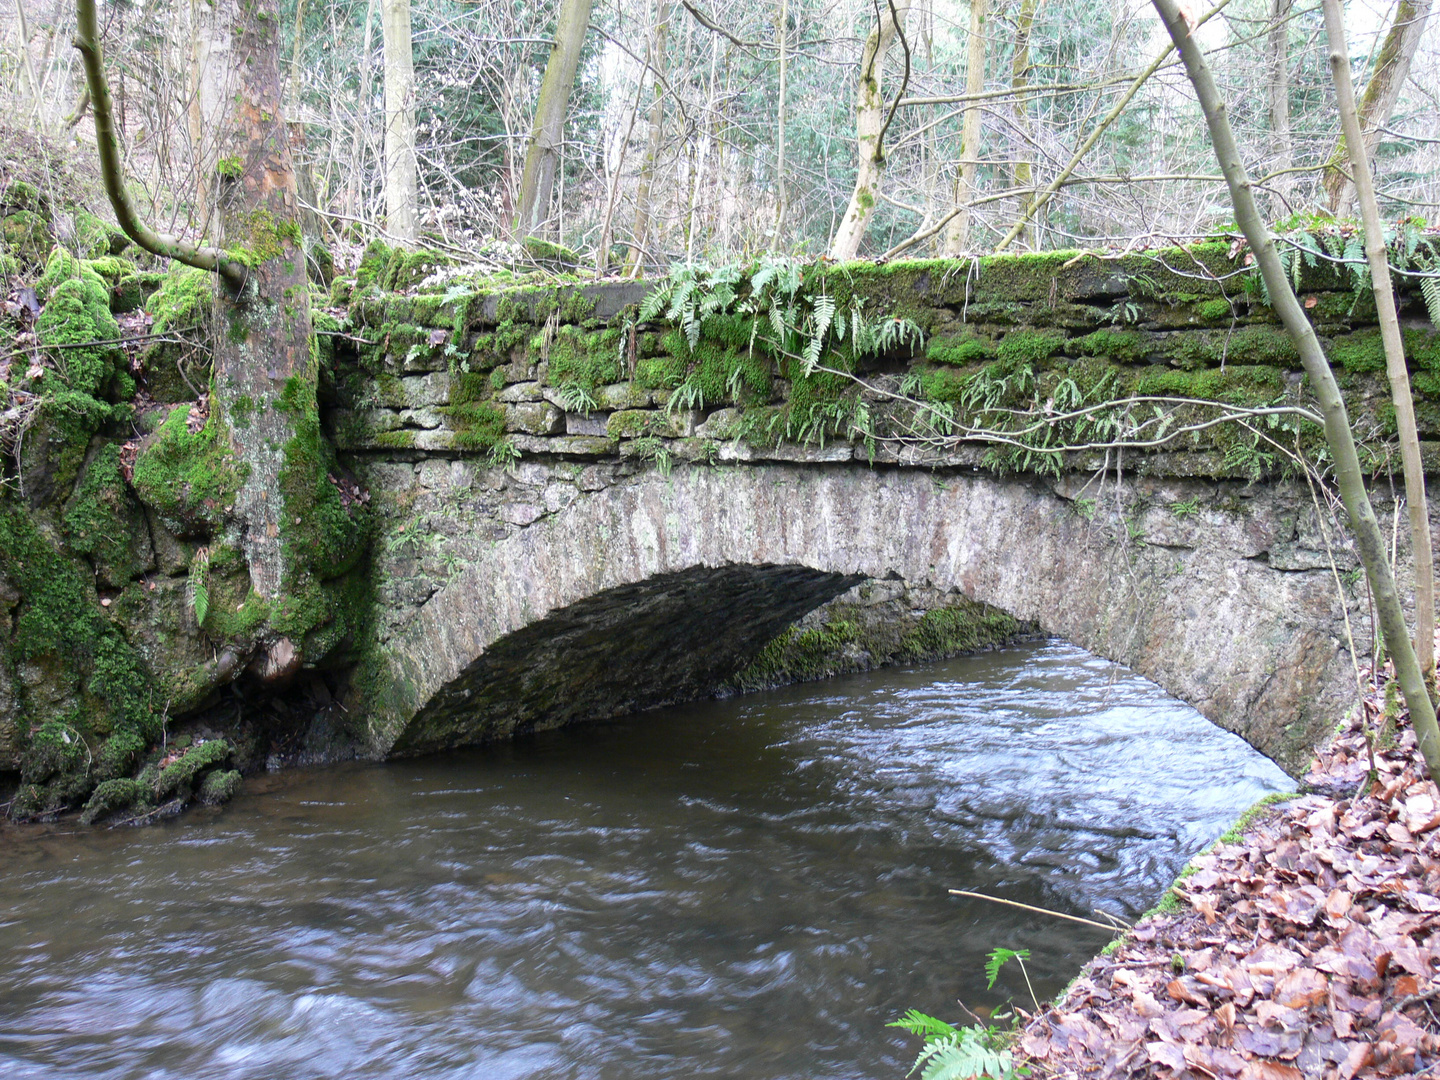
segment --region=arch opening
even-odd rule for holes
[[[715,567],[698,566],[606,590],[555,611],[492,643],[420,710],[391,749],[391,755],[411,755],[634,712],[706,696],[748,665],[769,642],[801,617],[865,579],[859,575],[828,572],[797,565],[726,565]]]

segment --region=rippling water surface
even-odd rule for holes
[[[991,947],[1029,948],[1035,991],[1052,995],[1107,938],[1102,932],[946,894],[960,886],[1072,911],[1133,915],[1153,902],[1184,861],[1259,796],[1287,785],[1274,766],[1143,680],[1068,645],[1049,643],[653,713],[443,758],[295,773],[254,781],[228,810],[142,830],[0,833],[0,1075],[7,1077],[340,1078],[874,1078],[902,1076],[913,1059],[913,1041],[883,1026],[909,1006],[956,1018],[956,998],[983,1012],[1027,991],[1017,969],[987,993],[980,966]]]

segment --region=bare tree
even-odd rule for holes
[[[1261,214],[1227,116],[1227,108],[1187,18],[1175,0],[1151,0],[1180,54],[1204,114],[1214,152],[1222,170],[1238,222],[1248,241],[1279,318],[1296,345],[1325,421],[1325,437],[1334,460],[1335,477],[1375,601],[1381,627],[1429,774],[1440,784],[1440,728],[1407,628],[1384,537],[1369,500],[1347,411],[1338,385],[1317,336],[1293,290],[1270,233]]]
[[[1363,226],[1366,252],[1395,408],[1412,538],[1416,596],[1415,649],[1424,679],[1433,686],[1435,671],[1435,609],[1432,550],[1424,472],[1411,389],[1383,231],[1352,83],[1342,13],[1338,0],[1322,0],[1330,49],[1330,62],[1337,92],[1337,103]]]
[[[957,172],[954,205],[958,211],[946,227],[942,249],[943,255],[954,256],[963,253],[969,247],[971,220],[969,204],[975,193],[981,131],[981,116],[979,95],[983,92],[987,54],[986,39],[987,0],[971,0],[967,55],[965,94],[971,98],[962,114],[961,154]]]
[[[594,0],[561,0],[554,37],[554,43],[542,83],[535,111],[533,128],[520,185],[514,232],[517,240],[538,232],[547,219],[564,133],[565,120]]]
[[[395,239],[409,243],[416,241],[416,130],[410,6],[410,0],[382,0],[382,18],[385,70],[385,195],[387,232]]]
[[[909,0],[889,0],[888,5],[881,8],[876,27],[867,38],[863,49],[857,82],[856,109],[858,164],[854,191],[831,245],[830,257],[838,262],[855,258],[874,210],[886,167],[884,140],[887,128],[895,113],[894,107],[887,111],[882,86],[884,61],[893,41],[899,37],[906,52],[906,74],[908,79],[908,46],[903,35],[903,25],[910,6]]]
[[[1359,118],[1364,137],[1364,156],[1368,160],[1373,158],[1383,126],[1388,123],[1409,74],[1411,64],[1424,30],[1433,0],[1397,0],[1393,21],[1376,58],[1373,72],[1359,104]],[[1348,157],[1343,136],[1328,160],[1324,180],[1327,203],[1332,215],[1348,216],[1354,197],[1354,183],[1342,168]]]

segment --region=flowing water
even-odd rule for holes
[[[1186,859],[1258,797],[1288,785],[1276,767],[1140,678],[1067,645],[1053,642],[652,713],[445,757],[254,778],[230,807],[139,830],[0,833],[0,1077],[21,1078],[591,1078],[878,1078],[904,1075],[917,1041],[883,1025],[911,1006],[958,1020],[957,998],[981,1014],[1030,993],[1014,963],[989,992],[981,968],[992,947],[1029,948],[1028,977],[1040,997],[1055,993],[1109,937],[1100,931],[946,893],[957,886],[1078,913],[1132,916],[1155,901]]]

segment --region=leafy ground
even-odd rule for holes
[[[1029,1020],[1018,1046],[1037,1077],[1135,1077],[1262,1080],[1440,1077],[1440,799],[1417,754],[1414,735],[1403,717],[1383,732],[1384,701],[1372,693],[1358,717],[1318,755],[1303,788],[1310,793],[1275,807],[1233,843],[1222,842],[1192,863],[1193,873],[1176,884],[1177,911],[1143,920],[1112,955],[1091,962],[1057,1005]],[[1366,732],[1378,732],[1373,775]]]

